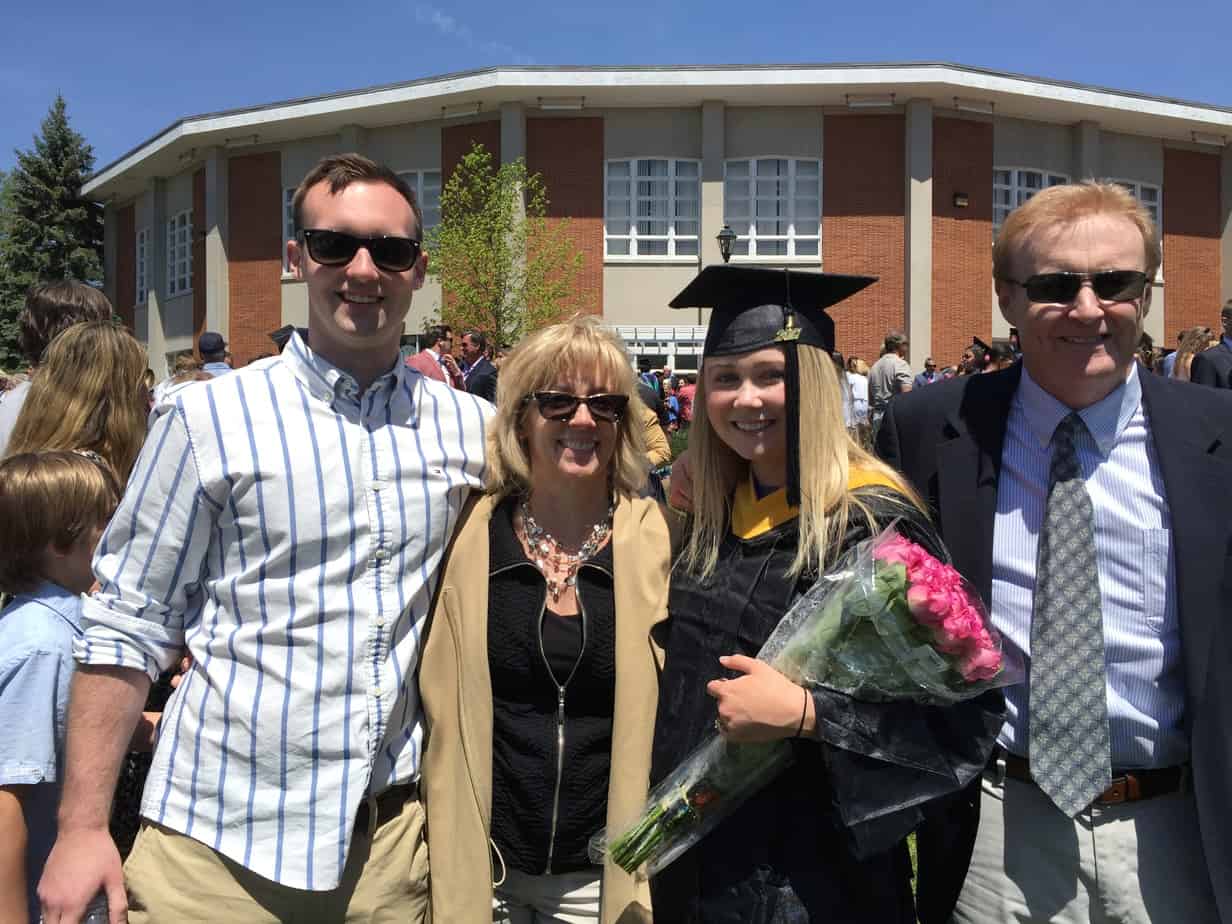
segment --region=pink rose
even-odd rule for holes
[[[982,647],[975,650],[960,662],[959,671],[967,682],[994,679],[1001,669],[1002,660],[1000,651],[993,647]]]
[[[914,544],[897,534],[879,544],[874,552],[874,558],[889,563],[907,565],[912,556],[911,548]]]

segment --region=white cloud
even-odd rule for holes
[[[486,39],[476,36],[472,29],[452,16],[434,7],[419,3],[415,9],[415,18],[417,23],[433,28],[442,35],[458,40],[468,48],[479,51],[487,55],[503,58],[505,63],[528,65],[535,63],[533,58],[519,52],[507,43]]]

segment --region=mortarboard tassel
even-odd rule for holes
[[[786,381],[787,443],[786,447],[787,459],[787,503],[797,508],[801,502],[799,448],[800,407],[798,348],[795,339],[782,343],[786,361]]]

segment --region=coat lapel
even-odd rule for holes
[[[1170,512],[1178,614],[1186,673],[1187,693],[1192,708],[1202,704],[1216,617],[1231,588],[1227,587],[1229,540],[1232,536],[1232,499],[1227,490],[1232,481],[1232,447],[1225,438],[1226,422],[1213,417],[1198,403],[1186,402],[1184,388],[1199,388],[1203,386],[1171,386],[1140,369],[1145,410]]]
[[[940,510],[942,534],[957,569],[968,578],[985,601],[991,601],[993,535],[997,500],[997,484],[1010,405],[1021,375],[1021,367],[1017,365],[1006,371],[975,377],[966,389],[959,407],[946,418],[944,441],[937,448],[938,506]]]

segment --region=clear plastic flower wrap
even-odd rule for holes
[[[1004,648],[977,593],[957,571],[901,535],[893,524],[878,535],[858,544],[792,605],[757,655],[799,685],[829,688],[867,702],[909,701],[945,707],[995,688],[1023,681],[1022,659]],[[638,820],[612,840],[602,830],[591,839],[590,854],[595,863],[609,858],[630,873],[645,862],[650,876],[664,868],[791,764],[794,755],[788,740],[759,744],[734,744],[712,732],[670,775],[654,787]]]

